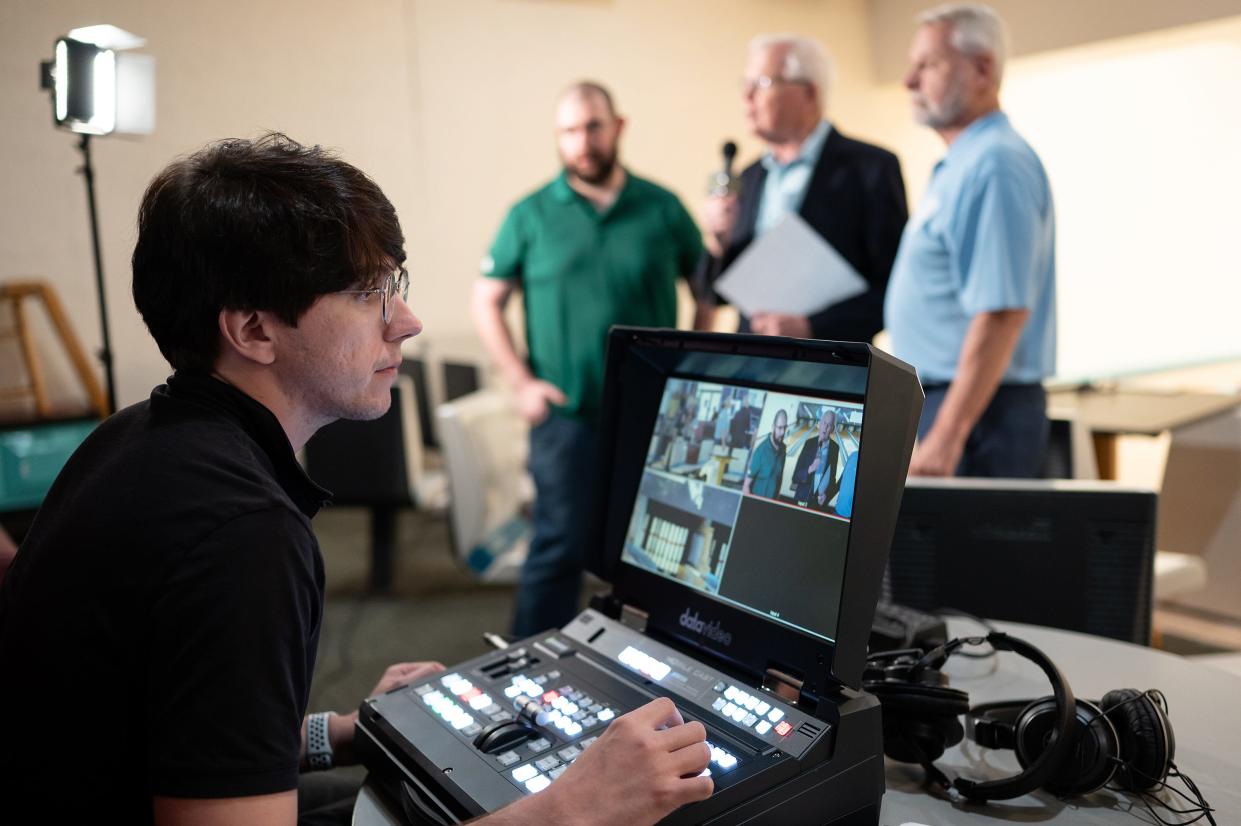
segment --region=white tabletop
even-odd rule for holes
[[[1214,811],[1218,824],[1241,823],[1241,677],[1160,651],[1088,635],[1014,623],[997,623],[998,627],[1040,648],[1059,668],[1078,697],[1096,700],[1112,688],[1159,689],[1165,694],[1176,739],[1175,763],[1195,781]],[[1104,790],[1085,797],[1062,801],[1043,791],[1012,800],[981,804],[952,802],[924,784],[922,767],[888,761],[880,824],[890,826],[911,822],[931,826],[1009,822],[1068,824],[1157,824],[1142,804],[1126,794]],[[1042,697],[1051,690],[1039,668],[1011,652],[981,660],[954,657],[945,668],[953,687],[969,692],[972,702]],[[967,741],[949,750],[936,764],[947,771],[980,781],[1015,774],[1020,769],[1012,752],[987,750]],[[394,824],[402,821],[366,786],[354,811],[354,824]],[[984,633],[974,622],[951,619],[948,628],[952,634],[974,635]],[[1179,823],[1176,816],[1161,810],[1163,819]]]

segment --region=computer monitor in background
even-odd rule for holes
[[[906,486],[890,555],[885,595],[897,603],[928,611],[954,609],[989,619],[1031,623],[1084,632],[1149,645],[1152,608],[1156,493],[1115,483],[1071,480],[910,479]]]

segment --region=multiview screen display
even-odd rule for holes
[[[625,563],[676,581],[724,602],[834,642],[848,540],[864,407],[858,402],[676,378],[667,379],[621,556]]]

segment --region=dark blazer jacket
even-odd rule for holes
[[[897,156],[885,149],[843,136],[833,125],[812,174],[799,215],[818,232],[871,284],[868,292],[829,307],[809,317],[814,338],[851,341],[870,341],[883,327],[883,306],[887,283],[908,214],[904,184]],[[767,172],[760,162],[753,163],[742,172],[737,223],[729,245],[720,263],[707,259],[699,271],[699,283],[705,288],[713,277],[722,273],[753,240],[755,225]],[[739,332],[750,332],[749,320],[743,316]]]
[[[806,501],[811,508],[825,510],[839,488],[839,482],[836,475],[840,452],[839,443],[834,439],[829,437],[828,455],[827,459],[829,479],[824,506],[820,506],[816,499],[812,498],[814,475],[808,470],[818,453],[818,434],[813,434],[805,442],[800,452],[792,478],[795,488],[795,500],[799,502]]]

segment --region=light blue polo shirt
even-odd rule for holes
[[[797,156],[787,164],[780,164],[769,151],[760,160],[766,171],[762,195],[755,224],[755,237],[760,236],[778,224],[786,214],[799,212],[815,167],[820,157],[831,127],[827,121],[821,121],[802,143]]]
[[[998,111],[977,120],[960,134],[934,169],[930,185],[904,231],[886,294],[885,325],[891,337],[893,354],[916,367],[924,383],[948,383],[956,375],[960,351],[971,319],[982,312],[1024,308],[1031,311],[1002,380],[1009,383],[1034,383],[1054,374],[1056,342],[1054,207],[1047,176],[1035,152],[1012,128],[1006,115]]]

